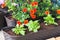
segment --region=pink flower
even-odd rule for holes
[[[4,3],[4,0],[0,0],[0,5]]]

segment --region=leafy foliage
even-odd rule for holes
[[[17,20],[21,20],[19,21],[24,22],[25,19],[29,18],[29,15],[20,11],[21,12],[17,12],[17,14],[12,17],[16,18]],[[15,12],[14,13],[15,15]]]
[[[30,20],[32,21],[28,21],[30,22],[27,24],[29,31],[37,32],[40,27],[39,22],[38,24],[38,20],[34,21]]]
[[[51,17],[53,16],[57,16],[58,19],[60,19],[60,0],[6,0],[6,5],[9,7],[8,11],[13,11],[12,16],[19,21],[18,22],[17,24],[19,24],[19,26],[17,26],[11,30],[13,31],[13,32],[17,34],[25,35],[25,30],[27,30],[23,27],[25,26],[22,26],[23,23],[27,25],[29,30],[30,31],[37,32],[40,27],[39,22],[38,24],[38,20],[32,21],[31,19],[30,22],[28,19],[26,22],[26,19],[32,18],[33,20],[38,18],[41,17],[39,16],[44,17],[44,22],[46,23],[46,25],[54,24],[55,25],[59,25],[55,22],[55,18]],[[47,16],[45,17],[43,16]],[[27,22],[29,21],[29,23]],[[24,20],[25,20],[25,21],[24,22]]]
[[[44,16],[44,22],[47,24],[45,25],[52,24],[58,25],[57,24],[54,19],[49,13],[45,18]]]
[[[44,16],[46,14],[44,14],[46,10],[49,10],[52,4],[51,5],[51,0],[43,0],[39,1],[38,11],[39,9],[40,11],[39,12],[39,16]]]
[[[8,6],[9,10],[7,11],[14,10],[16,9],[14,5],[12,4],[12,0],[6,0],[6,5]]]
[[[11,30],[13,31],[13,32],[17,34],[25,35],[25,30],[26,30],[23,25],[19,25],[21,26],[17,26]]]
[[[22,23],[25,19],[29,18],[29,16],[28,12],[22,12],[23,8],[26,8],[28,5],[27,0],[26,1],[20,0],[12,0],[14,1],[8,0],[10,1],[6,0],[7,3],[6,3],[9,8],[8,12],[9,11],[11,11],[12,9],[13,13],[14,14],[12,14],[15,19],[16,17],[16,19],[21,21]],[[22,3],[23,3],[23,4],[22,5]],[[28,9],[29,11],[29,8]]]
[[[16,18],[16,19],[21,21],[22,23],[25,19],[30,18],[30,15],[33,19],[34,17],[33,16],[37,17],[41,16],[45,16],[45,11],[50,10],[48,11],[52,10],[51,14],[55,13],[57,13],[53,11],[59,9],[60,9],[59,2],[59,0],[6,0],[6,3],[9,8],[9,12],[11,9],[13,12],[13,17]],[[35,14],[31,16],[30,10],[34,10],[32,9],[36,9],[36,10]],[[22,11],[25,7],[26,8],[24,12]],[[37,4],[36,6],[33,5]],[[35,4],[34,3],[35,1]]]
[[[58,15],[57,18],[60,19],[60,15]]]

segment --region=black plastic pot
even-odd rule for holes
[[[40,30],[36,33],[29,33],[24,36],[13,36],[5,32],[4,31],[5,40],[45,40],[49,38],[60,36],[60,27],[55,27],[54,29],[48,30]]]
[[[10,19],[6,17],[5,17],[7,24],[8,27],[12,27],[13,25],[13,28],[16,24],[16,22],[13,18],[11,19]]]
[[[3,15],[1,13],[0,15],[0,29],[1,29],[6,26],[7,26],[6,21]]]
[[[15,25],[16,21],[14,20],[8,19],[9,16],[12,16],[12,11],[8,12],[8,7],[2,8],[0,6],[0,31],[2,29],[11,28],[15,26],[16,24]]]
[[[3,15],[4,13],[4,15],[8,13],[8,7],[2,8],[0,6],[0,13],[1,11]]]
[[[0,29],[1,29],[6,26],[7,26],[5,18],[4,19],[5,14],[9,13],[7,12],[7,8],[2,9],[1,7],[0,9]]]

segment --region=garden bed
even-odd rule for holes
[[[11,40],[9,39],[14,40],[43,40],[54,37],[60,36],[60,27],[55,27],[54,29],[48,30],[39,30],[39,32],[35,33],[31,33],[27,34],[24,36],[19,36],[11,35],[5,32],[5,33],[4,36],[5,34],[5,39],[7,40]]]
[[[49,38],[54,37],[60,36],[60,6],[59,3],[60,5],[59,1],[49,0],[50,1],[46,0],[45,1],[43,0],[38,1],[40,0],[33,0],[29,1],[31,0],[25,0],[27,1],[23,0],[25,1],[19,0],[16,1],[16,0],[9,1],[11,0],[8,1],[8,0],[5,1],[3,0],[3,3],[0,4],[1,8],[0,9],[1,12],[5,14],[4,15],[2,14],[1,13],[2,17],[1,15],[2,22],[1,20],[2,24],[3,25],[7,27],[3,27],[0,29],[4,30],[5,39],[8,40],[44,40]],[[7,6],[9,8],[4,8]],[[5,20],[2,20],[4,19],[5,17]],[[7,25],[4,25],[5,23]],[[1,0],[0,2],[2,2]],[[3,16],[3,19],[2,18]],[[3,23],[4,21],[4,24]]]
[[[54,25],[51,25],[45,26],[44,23],[41,23],[41,27],[42,26],[40,30],[39,28],[39,31],[35,33],[33,32],[28,32],[28,30],[25,36],[19,35],[17,35],[10,30],[12,29],[7,29],[9,30],[5,29],[4,31],[4,35],[6,40],[11,40],[9,39],[14,40],[45,40],[49,38],[60,36],[60,20],[58,20],[57,24],[58,22],[58,26]]]

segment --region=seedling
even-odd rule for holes
[[[34,21],[30,20],[28,24],[27,24],[29,31],[37,32],[40,27],[39,22],[38,24],[38,20]]]
[[[18,35],[18,34],[25,35],[25,33],[26,27],[25,29],[23,25],[19,25],[21,26],[17,26],[11,30],[13,31],[13,32]]]
[[[44,16],[44,21],[46,24],[47,25],[51,24],[58,25],[55,21],[55,20],[49,13],[45,18]]]

